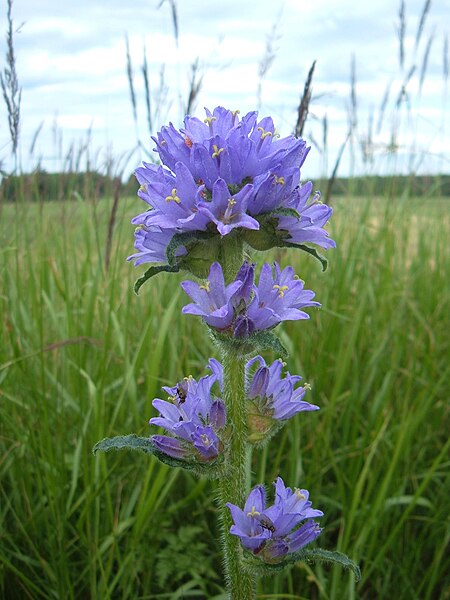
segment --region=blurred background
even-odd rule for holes
[[[302,181],[312,180],[336,211],[329,231],[339,247],[328,252],[329,268],[322,274],[312,259],[284,250],[264,255],[295,266],[324,307],[306,323],[283,325],[282,340],[290,351],[287,367],[313,385],[310,401],[322,407],[317,414],[295,417],[262,452],[254,452],[253,481],[269,484],[280,474],[289,485],[305,487],[325,514],[320,546],[345,552],[362,566],[362,582],[337,568],[300,564],[259,584],[259,598],[432,600],[450,598],[448,545],[450,540],[449,411],[450,339],[449,86],[449,0],[360,3],[323,0],[307,5],[301,2],[138,0],[126,6],[121,2],[1,0],[0,221],[0,522],[0,595],[6,599],[91,598],[224,598],[216,519],[215,484],[169,468],[143,455],[113,454],[93,458],[90,448],[102,437],[133,432],[150,435],[151,400],[188,373],[200,377],[215,350],[200,323],[181,314],[183,299],[178,275],[158,275],[136,298],[131,287],[145,267],[135,268],[124,260],[133,250],[131,218],[143,210],[132,171],[143,161],[156,161],[151,138],[169,120],[179,127],[186,112],[203,117],[203,107],[223,106],[272,116],[281,135],[300,134],[312,147],[302,171]]]

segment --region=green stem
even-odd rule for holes
[[[247,493],[248,473],[247,465],[249,454],[247,450],[247,436],[245,394],[245,362],[242,356],[236,355],[227,348],[222,348],[222,362],[224,371],[223,394],[227,412],[227,421],[230,426],[231,434],[229,442],[229,469],[226,476],[221,479],[219,484],[222,531],[222,537],[227,584],[231,600],[252,600],[256,597],[255,592],[256,583],[254,576],[244,570],[241,565],[240,558],[241,551],[239,538],[229,533],[232,522],[230,510],[224,505],[228,502],[243,507]],[[242,242],[235,238],[227,241],[227,245],[222,247],[221,260],[226,282],[230,283],[235,277],[243,261],[243,251]]]
[[[244,384],[245,380],[245,363],[242,358],[233,356],[230,352],[225,351],[221,354],[224,370],[224,398],[227,410],[227,421],[231,427],[232,434],[229,443],[229,470],[226,477],[222,478],[219,483],[223,530],[222,535],[227,582],[231,600],[252,600],[255,596],[255,584],[253,576],[242,569],[240,562],[240,543],[239,538],[229,533],[232,521],[229,509],[224,505],[228,502],[240,506],[244,505],[246,495],[247,471],[246,449],[247,443],[245,400]]]

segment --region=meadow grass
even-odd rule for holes
[[[132,250],[132,229],[128,221],[141,207],[135,198],[120,199],[108,270],[104,256],[112,201],[4,205],[0,208],[1,272],[0,421],[2,445],[0,503],[0,595],[6,599],[224,598],[215,504],[216,485],[168,467],[145,455],[120,453],[92,457],[92,444],[106,436],[129,433],[150,434],[147,419],[155,414],[150,401],[160,394],[160,385],[173,383],[186,374],[202,375],[209,356],[218,355],[200,322],[179,312],[186,301],[178,285],[182,275],[159,275],[143,288],[138,298],[131,292],[134,279],[142,272],[123,261]],[[253,482],[272,482],[279,473],[289,485],[309,488],[314,505],[325,512],[320,546],[343,551],[362,566],[361,583],[339,569],[301,564],[259,584],[259,598],[431,600],[450,597],[449,520],[450,477],[448,400],[450,308],[450,221],[447,202],[439,199],[344,198],[338,201],[331,232],[339,247],[329,253],[330,267],[324,274],[310,256],[281,250],[275,254],[285,264],[293,264],[324,306],[307,322],[285,324],[279,331],[290,352],[287,367],[313,385],[309,400],[321,406],[321,412],[296,416],[262,452],[253,452]]]

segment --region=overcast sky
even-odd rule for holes
[[[337,153],[347,134],[350,91],[350,68],[352,52],[355,56],[358,121],[355,137],[354,168],[385,172],[394,166],[394,157],[387,152],[393,128],[401,132],[395,141],[399,147],[396,168],[429,172],[450,171],[449,152],[449,109],[445,111],[444,40],[450,29],[450,0],[432,0],[419,48],[415,50],[415,39],[424,0],[406,0],[405,65],[399,68],[399,46],[397,36],[399,3],[395,1],[357,2],[350,0],[281,1],[257,0],[178,0],[179,42],[175,41],[170,3],[157,0],[14,0],[13,15],[18,32],[16,36],[17,69],[22,89],[21,161],[24,171],[34,167],[39,160],[48,171],[65,169],[64,158],[72,142],[79,147],[92,125],[92,138],[89,144],[92,163],[100,168],[109,154],[117,161],[135,146],[137,135],[149,152],[153,147],[147,125],[142,74],[143,49],[146,45],[153,103],[155,107],[163,64],[167,89],[155,128],[170,120],[180,126],[189,87],[191,64],[198,58],[203,81],[194,112],[200,116],[204,105],[212,108],[219,104],[245,112],[259,107],[261,115],[272,115],[281,134],[291,133],[296,122],[296,110],[311,61],[317,60],[310,119],[304,131],[305,138],[322,146],[324,115],[328,121],[328,157],[314,145],[304,169],[305,176],[316,177],[332,168]],[[138,106],[138,131],[134,124],[126,72],[125,34],[129,36]],[[365,167],[358,148],[373,113],[374,165]],[[0,157],[7,167],[11,150],[4,102],[0,114]],[[404,104],[400,112],[393,111],[403,80],[414,63],[418,66],[407,88],[410,99],[410,112]],[[276,55],[261,83],[261,105],[258,100],[259,67],[269,39]],[[5,63],[6,0],[1,0],[0,19],[2,34],[0,57],[3,70]],[[422,62],[431,35],[432,40],[423,88],[419,91]],[[392,85],[380,132],[378,128],[380,109],[387,86]],[[350,145],[343,161],[341,173],[346,175],[352,168]],[[29,157],[33,135],[43,122],[33,156]],[[143,157],[142,151],[131,158],[128,171]]]

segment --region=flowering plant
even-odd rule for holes
[[[312,183],[300,183],[301,169],[309,150],[304,140],[279,136],[270,117],[259,120],[256,111],[239,118],[239,112],[218,107],[202,121],[187,115],[183,128],[163,127],[154,139],[161,165],[145,163],[135,171],[141,186],[137,195],[147,204],[147,210],[134,218],[136,252],[128,258],[137,264],[152,264],[134,286],[137,294],[144,282],[161,272],[185,271],[201,280],[185,279],[180,285],[192,301],[181,312],[202,317],[221,355],[221,361],[211,358],[208,365],[210,373],[198,380],[189,375],[172,387],[163,387],[169,399],[153,399],[153,406],[159,414],[150,419],[150,424],[166,430],[145,439],[132,435],[101,440],[93,451],[126,448],[142,450],[173,466],[191,469],[196,474],[217,479],[227,586],[231,600],[255,599],[257,577],[300,560],[335,562],[359,575],[359,568],[342,554],[308,546],[322,531],[315,519],[324,514],[311,506],[308,490],[286,487],[281,477],[276,478],[274,504],[267,506],[264,485],[258,484],[250,491],[245,487],[250,479],[247,448],[265,444],[286,421],[298,413],[316,411],[319,407],[303,399],[310,385],[297,386],[302,377],[283,372],[284,364],[280,358],[268,365],[259,353],[271,349],[284,357],[288,354],[273,330],[283,321],[309,319],[306,308],[321,306],[290,266],[263,264],[256,282],[255,275],[256,264],[249,259],[253,251],[280,247],[295,247],[316,257],[325,269],[327,263],[314,246],[325,250],[336,246],[325,229],[333,209],[321,203],[319,192],[312,194]]]

